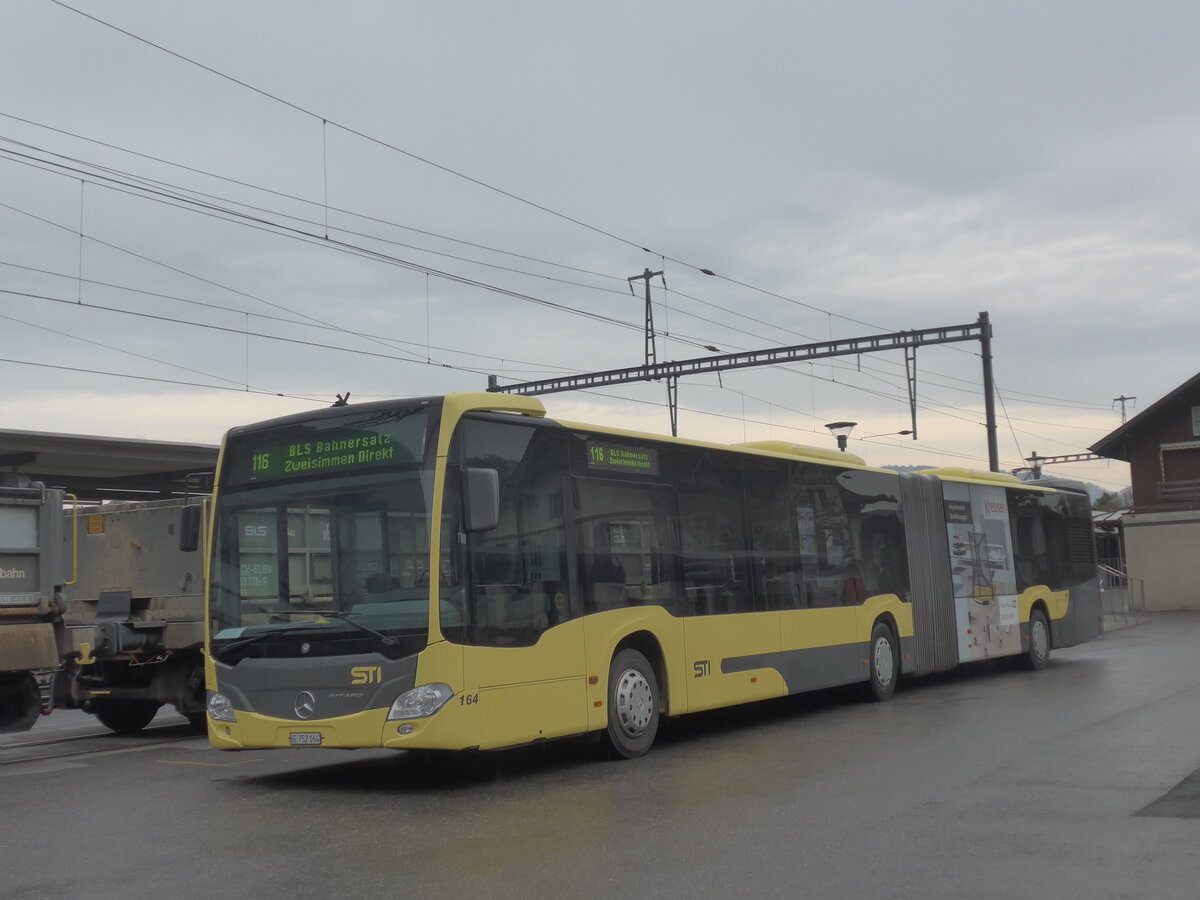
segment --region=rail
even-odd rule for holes
[[[1134,624],[1145,621],[1146,616],[1144,579],[1131,575],[1109,562],[1101,561],[1097,566],[1101,595],[1101,607],[1106,621],[1117,620],[1123,625]]]

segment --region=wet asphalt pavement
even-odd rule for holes
[[[295,750],[219,754],[168,713],[145,736],[117,738],[80,713],[56,713],[27,734],[0,740],[0,898],[119,897],[616,897],[1007,898],[1195,898],[1200,890],[1200,614],[1158,614],[1143,624],[1055,654],[1043,673],[1005,672],[988,663],[904,684],[891,704],[866,704],[842,690],[673,721],[648,756],[631,762],[597,761],[596,747],[578,740],[516,751],[451,757],[371,751]]]

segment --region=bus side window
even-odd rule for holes
[[[812,530],[811,509],[796,499],[798,495],[788,480],[796,465],[780,460],[768,459],[745,460],[747,500],[753,513],[750,522],[754,559],[755,586],[760,609],[801,609],[809,605],[808,590],[805,580],[803,558],[806,536]],[[811,535],[806,540],[811,544]]]
[[[588,562],[582,576],[585,601],[590,611],[599,611],[616,608],[626,605],[626,570],[614,551],[612,540],[612,523],[602,522],[596,524],[593,530],[596,536],[585,556]]]
[[[746,500],[743,487],[742,461],[733,454],[690,448],[679,448],[674,451],[673,464],[678,501],[678,528],[685,615],[706,615],[748,612],[755,610],[755,596],[749,573],[752,567],[747,541]]]
[[[678,590],[675,549],[667,511],[669,498],[665,488],[598,478],[578,478],[574,480],[577,502],[575,530],[579,579],[585,612],[595,612],[631,605],[660,605],[674,612],[677,605]]]
[[[848,473],[839,480],[850,524],[850,533],[856,536],[854,555],[860,562],[861,586],[865,597],[880,594],[894,594],[903,599],[909,596],[906,540],[899,502],[900,489],[897,475],[857,472]]]

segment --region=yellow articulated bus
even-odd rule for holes
[[[773,442],[726,446],[550,420],[537,399],[497,394],[453,394],[441,397],[345,406],[233,429],[223,445],[214,503],[207,601],[206,677],[209,740],[221,749],[283,747],[491,749],[595,732],[618,757],[638,757],[650,748],[662,718],[855,682],[874,700],[890,699],[902,674],[923,674],[977,659],[1003,658],[1041,669],[1052,650],[1099,634],[1100,612],[1089,504],[1082,492],[1023,483],[1011,476],[949,468],[908,474],[868,467],[851,454]]]

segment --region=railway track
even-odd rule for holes
[[[99,725],[93,730],[82,731],[76,730],[38,734],[34,732],[6,736],[0,747],[0,767],[23,762],[54,760],[138,749],[198,739],[200,736],[191,731],[186,723],[176,724],[153,725],[137,735],[116,735]]]

